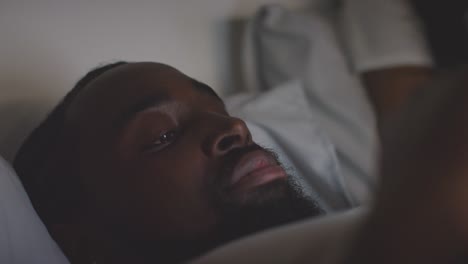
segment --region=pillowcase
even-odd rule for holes
[[[261,8],[248,24],[244,57],[245,75],[249,90],[259,92],[270,90],[296,79],[302,85],[311,110],[310,115],[336,148],[341,173],[344,179],[346,191],[350,194],[351,203],[355,206],[368,202],[377,183],[375,168],[378,145],[378,138],[374,113],[358,74],[363,71],[401,65],[431,65],[431,58],[426,49],[425,41],[416,19],[404,0],[348,0],[338,2],[325,8],[296,11],[289,10],[278,5],[268,5]]]
[[[50,236],[46,228],[36,213],[19,179],[14,171],[8,163],[0,156],[0,263],[18,264],[35,263],[61,264],[69,262],[56,244]]]
[[[377,137],[375,120],[371,106],[366,97],[365,92],[357,76],[351,73],[350,67],[335,31],[334,23],[323,12],[315,11],[292,11],[277,5],[269,5],[262,8],[250,22],[248,31],[252,54],[249,59],[256,68],[252,71],[252,82],[256,87],[250,90],[269,90],[295,80],[301,85],[304,92],[304,98],[310,110],[307,114],[315,123],[334,146],[338,160],[339,171],[342,176],[345,190],[352,206],[358,206],[368,201],[376,183],[374,168]],[[316,177],[313,175],[303,175],[307,177]]]
[[[301,263],[330,264],[345,263],[344,259],[349,251],[355,236],[367,218],[368,212],[367,208],[357,208],[345,212],[307,220],[268,230],[252,236],[237,240],[210,252],[206,255],[190,263],[193,264],[214,264],[221,263],[225,264],[248,263]]]

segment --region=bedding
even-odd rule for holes
[[[227,247],[222,247],[190,263],[193,264],[214,264],[221,263],[225,264],[250,263],[268,263],[270,264],[299,263],[330,264],[335,263],[341,263],[348,251],[355,233],[363,223],[368,211],[364,208],[356,208],[343,213],[339,213],[317,219],[305,221],[281,227],[252,236],[232,243]]]
[[[14,171],[8,163],[0,156],[0,263],[17,264],[42,263],[55,264],[69,263],[57,245],[51,238],[46,229],[34,210],[26,193],[22,185]]]
[[[367,203],[371,198],[377,180],[373,169],[377,138],[373,113],[357,74],[365,70],[404,64],[431,65],[431,60],[417,26],[417,22],[405,8],[403,1],[371,0],[389,7],[379,12],[364,12],[367,2],[362,0],[348,0],[341,11],[340,19],[336,20],[325,14],[312,11],[302,12],[293,12],[277,5],[263,7],[249,23],[247,42],[246,63],[251,94],[235,96],[227,101],[232,114],[246,119],[256,141],[279,152],[281,160],[297,174],[297,179],[304,184],[307,194],[313,197],[328,212],[335,212]],[[66,259],[36,214],[20,182],[7,162],[0,158],[0,263],[68,263]],[[327,238],[331,239],[328,249],[340,251],[345,240],[345,233],[350,234],[363,214],[351,212],[300,224],[305,228],[278,229],[278,235],[261,235],[256,238],[248,238],[214,252],[200,263],[227,263],[227,258],[235,263],[250,262],[252,248],[261,255],[259,259],[281,260],[266,253],[275,252],[284,253],[293,252],[292,258],[307,252],[311,245],[320,245]],[[383,32],[398,32],[401,28],[404,35],[391,42],[382,41]],[[385,17],[385,24],[379,25],[368,22],[373,20],[367,14],[377,19],[381,16]],[[287,246],[283,241],[286,237],[297,242]],[[347,9],[354,2],[358,3],[355,10]],[[398,29],[376,29],[395,25]],[[360,26],[376,28],[362,30]],[[291,251],[281,251],[286,245]],[[285,261],[292,256],[283,255]],[[340,34],[344,30],[352,34]]]
[[[299,176],[319,202],[331,214],[325,217],[290,225],[237,241],[213,251],[193,263],[200,264],[223,263],[342,263],[348,246],[367,213],[366,209],[352,209],[345,213],[333,213],[342,209],[368,203],[371,198],[377,179],[372,166],[375,162],[377,139],[374,116],[358,76],[363,71],[402,65],[432,66],[432,61],[418,22],[404,1],[396,0],[345,0],[337,20],[320,13],[297,13],[275,5],[264,6],[249,23],[246,59],[250,90],[257,95],[239,95],[230,101],[234,113],[248,120],[255,139],[261,143],[278,149],[281,156],[298,171]],[[387,34],[397,34],[389,42]],[[369,11],[367,4],[372,5],[376,10]],[[341,34],[346,29],[350,34]],[[311,165],[307,169],[302,165]]]
[[[404,0],[349,0],[344,2],[333,11],[312,10],[292,11],[278,5],[268,5],[261,8],[248,24],[245,53],[245,69],[250,91],[257,94],[245,106],[238,102],[233,112],[254,123],[259,123],[270,131],[293,158],[294,167],[299,174],[303,175],[310,188],[315,188],[315,195],[328,200],[331,195],[339,200],[346,199],[345,203],[335,201],[324,201],[334,210],[349,206],[359,206],[370,201],[377,182],[374,165],[378,149],[378,138],[374,113],[359,77],[360,73],[369,70],[405,65],[432,66],[432,61],[419,22]],[[317,155],[312,155],[313,150],[302,147],[313,143],[317,138],[316,134],[309,134],[301,130],[305,123],[320,131],[320,140],[330,143],[334,153],[328,157],[334,156],[336,167],[327,172],[321,170],[324,175],[317,177],[317,170],[313,168]],[[282,109],[294,108],[294,104],[307,106],[295,113],[279,115]],[[274,100],[267,109],[261,102],[265,101],[264,96]],[[294,99],[288,93],[295,94],[295,90],[302,90],[302,94]],[[264,92],[285,89],[272,95]],[[293,144],[286,133],[294,134]],[[297,127],[290,125],[295,119]],[[342,195],[337,194],[337,190],[342,190]],[[262,112],[262,117],[258,116],[256,112]],[[327,177],[335,178],[335,180],[323,179]],[[281,97],[288,98],[286,103]]]
[[[307,195],[317,201],[321,208],[328,212],[343,210],[353,206],[351,197],[347,191],[343,176],[340,168],[336,150],[326,134],[321,128],[314,117],[313,110],[306,99],[302,83],[298,81],[292,81],[261,94],[240,105],[229,105],[232,101],[228,99],[228,107],[231,114],[245,119],[254,140],[261,145],[274,150],[279,156],[280,160],[303,187]]]
[[[302,100],[307,107],[299,115],[302,120],[291,115],[285,119],[296,120],[297,125],[310,125],[321,131],[321,137],[330,142],[338,159],[336,173],[321,171],[322,175],[318,175],[314,170],[309,170],[310,164],[318,163],[313,159],[318,156],[308,154],[313,149],[302,147],[312,143],[317,139],[300,130],[296,134],[294,146],[282,145],[292,150],[294,156],[302,158],[296,164],[296,171],[306,177],[311,188],[320,188],[315,196],[336,197],[344,196],[336,191],[330,192],[331,189],[339,190],[346,195],[346,204],[342,203],[337,207],[327,209],[336,210],[348,208],[362,204],[368,201],[376,180],[373,176],[373,167],[377,137],[373,112],[356,75],[351,74],[342,50],[339,45],[333,23],[320,12],[295,12],[277,5],[270,5],[262,8],[251,21],[249,30],[253,54],[251,64],[256,65],[254,73],[255,82],[262,91],[274,89],[282,85],[285,90],[282,95],[288,95],[288,86],[297,86],[303,93],[295,99]],[[266,123],[254,115],[254,111],[263,111],[263,105],[251,101],[249,109],[240,109],[240,116],[253,122],[262,122],[265,127],[279,127],[292,133],[286,124],[282,125],[278,120]],[[333,183],[341,186],[324,185],[319,179],[334,177]],[[279,110],[289,107],[278,97],[275,102]],[[293,100],[289,104],[300,103]],[[287,61],[283,58],[294,58]],[[292,148],[299,147],[297,152]],[[260,94],[256,98],[260,98],[264,95]],[[275,110],[274,115],[279,113]]]

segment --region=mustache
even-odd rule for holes
[[[214,180],[214,185],[221,188],[226,187],[233,172],[240,159],[245,156],[245,155],[254,151],[262,151],[273,158],[278,165],[282,166],[278,156],[273,150],[263,147],[257,144],[253,144],[248,146],[241,148],[231,150],[226,156],[222,163],[222,167],[220,168],[220,172]]]

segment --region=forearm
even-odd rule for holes
[[[385,122],[398,111],[403,104],[410,98],[413,93],[419,89],[431,79],[432,73],[432,68],[423,66],[402,66],[369,71],[362,74],[362,79],[370,100],[374,108],[376,114],[379,130]]]
[[[419,16],[417,16],[407,0],[348,0],[343,2],[342,13],[342,21],[343,43],[350,59],[351,69],[361,77],[377,115],[379,126],[383,124],[393,112],[397,111],[410,95],[428,79],[431,74],[432,62],[432,57],[427,45],[426,37],[421,25]]]
[[[407,105],[384,134],[379,169],[381,185],[377,193],[374,209],[366,224],[362,228],[351,249],[346,263],[467,263],[468,241],[468,217],[466,187],[468,185],[466,160],[468,145],[468,126],[466,117],[468,93],[468,68],[437,79],[424,87],[424,91],[418,99]]]
[[[445,216],[435,216],[433,212],[429,211],[424,208],[422,212],[418,207],[409,207],[403,208],[387,208],[388,210],[372,214],[365,226],[363,226],[359,235],[356,239],[343,264],[372,264],[376,263],[383,264],[418,263],[438,263],[443,264],[460,263],[467,263],[463,255],[462,243],[453,228],[452,224],[448,222]]]

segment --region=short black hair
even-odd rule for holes
[[[22,145],[16,155],[13,165],[34,207],[42,221],[48,226],[54,223],[58,223],[69,216],[69,208],[73,208],[79,205],[80,193],[80,188],[79,179],[76,179],[76,173],[72,173],[65,175],[62,173],[55,173],[50,171],[51,162],[57,151],[61,146],[65,127],[66,113],[70,105],[83,88],[100,75],[112,69],[122,65],[128,64],[128,62],[120,61],[95,68],[82,77],[55,108],[51,111],[44,121],[32,132]],[[65,153],[57,153],[62,156]]]

